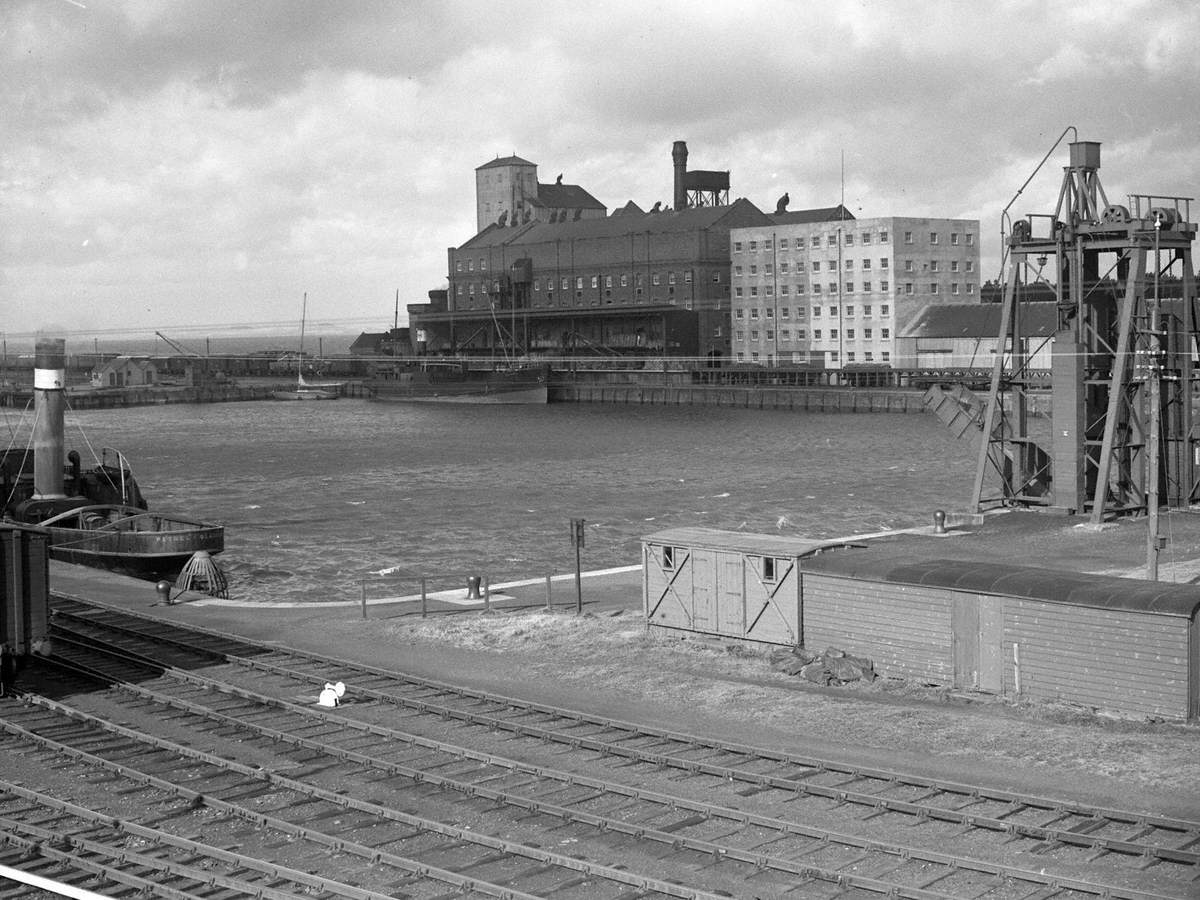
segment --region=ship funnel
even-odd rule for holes
[[[36,340],[34,378],[35,421],[33,430],[34,466],[34,499],[60,499],[66,496],[64,487],[65,439],[64,415],[65,403],[65,340],[61,338],[44,338]]]

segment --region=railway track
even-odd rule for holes
[[[58,672],[52,681],[79,680],[68,693],[97,704],[91,712],[40,696],[7,716],[7,740],[35,744],[128,779],[134,771],[121,754],[152,762],[135,768],[142,778],[162,778],[158,767],[188,761],[189,781],[232,779],[234,796],[272,797],[271,826],[287,834],[285,812],[328,803],[327,816],[349,816],[350,827],[304,839],[325,847],[394,823],[455,842],[451,875],[491,865],[505,871],[479,892],[514,890],[511,859],[538,864],[563,884],[582,877],[576,896],[732,896],[1075,897],[1185,897],[1195,895],[1200,825],[932,782],[672,734],[470,691],[341,661],[246,642],[228,635],[182,630],[160,621],[82,604],[60,603],[56,616]],[[312,707],[313,694],[332,671],[351,684],[356,703],[330,712]],[[117,724],[123,710],[169,726],[175,741]],[[170,782],[175,801],[220,800],[223,791]],[[977,853],[951,853],[891,837],[931,830],[934,847],[948,840]],[[561,860],[542,849],[555,839],[577,850]],[[264,761],[249,765],[232,761],[252,747]],[[864,827],[885,822],[881,837],[864,836]],[[225,810],[255,823],[254,809]],[[844,831],[823,824],[831,819],[856,824]],[[542,884],[515,887],[542,896]],[[195,749],[200,739],[216,741],[216,748]],[[119,687],[98,695],[97,682]],[[419,867],[415,851],[403,857]]]

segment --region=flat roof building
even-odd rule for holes
[[[979,221],[963,219],[896,217],[856,219],[837,207],[792,213],[777,211],[766,224],[735,229],[731,234],[732,354],[736,362],[765,365],[798,364],[834,369],[863,362],[896,367],[896,336],[926,305],[979,302]]]

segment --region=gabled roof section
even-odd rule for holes
[[[1002,303],[967,303],[963,304],[931,304],[924,307],[898,336],[906,338],[997,338],[999,331]],[[1056,302],[1035,302],[1021,305],[1021,329],[1024,336],[1049,337],[1057,331],[1058,321]]]
[[[780,212],[767,214],[772,222],[779,225],[796,224],[807,224],[848,220],[854,220],[855,216],[847,209],[842,204],[832,207]]]
[[[678,211],[667,210],[656,213],[624,213],[617,215],[559,223],[532,222],[515,227],[490,226],[462,245],[461,249],[489,246],[530,244],[560,240],[572,240],[623,236],[630,234],[689,232],[713,227],[724,228],[770,225],[772,220],[748,200],[741,197],[731,205],[699,207]]]
[[[630,200],[623,206],[613,211],[612,216],[631,215],[643,215],[645,211],[634,202]]]
[[[555,183],[538,183],[538,196],[528,201],[533,206],[539,206],[549,208],[575,208],[608,209],[605,205],[601,203],[587,191],[578,185]]]
[[[352,351],[357,349],[366,350],[373,350],[377,348],[382,341],[388,337],[388,332],[375,333],[369,332],[363,332],[354,340],[349,349]]]
[[[514,155],[495,159],[477,167],[476,171],[478,171],[489,168],[509,166],[515,165],[520,166],[536,166],[536,164]]]

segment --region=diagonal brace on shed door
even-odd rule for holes
[[[674,583],[690,560],[690,553],[685,553],[682,558],[674,561],[673,570],[668,575],[668,570],[663,566],[657,554],[649,553],[648,555],[654,562],[660,574],[667,582],[653,608],[648,611],[647,620],[652,618],[668,595],[674,598],[680,609],[687,620],[689,627],[694,627],[694,621],[688,606],[677,593],[674,587]]]
[[[788,566],[782,573],[778,575],[773,585],[765,581],[760,571],[751,564],[751,569],[755,575],[756,579],[767,595],[757,613],[745,629],[745,635],[749,636],[769,607],[774,609],[783,623],[791,643],[798,643],[797,637],[787,617],[781,614],[775,601],[777,592],[782,588],[788,576],[796,566],[795,560],[789,560]]]

